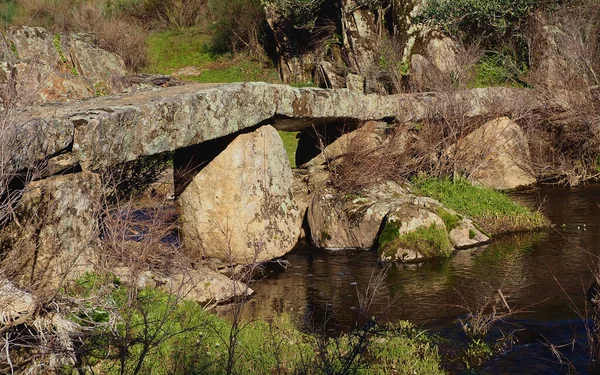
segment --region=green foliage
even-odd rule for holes
[[[258,48],[263,37],[267,26],[263,8],[260,0],[231,0],[227,1],[217,0],[208,0],[208,6],[214,18],[213,27],[212,47],[216,52],[237,51],[249,48]]]
[[[401,223],[393,221],[387,221],[381,233],[378,238],[379,247],[384,249],[390,244],[396,240],[400,235],[399,231]]]
[[[282,19],[286,26],[295,29],[299,29],[312,30],[315,26],[316,21],[326,0],[262,0],[262,4],[266,6],[271,6],[275,8]]]
[[[492,357],[494,353],[493,349],[484,340],[480,339],[473,339],[470,343],[464,354],[463,359],[466,368],[469,369],[480,366],[486,361]]]
[[[14,0],[3,0],[0,6],[0,19],[5,29],[10,24],[17,13],[18,7]]]
[[[504,37],[520,32],[527,17],[534,11],[541,8],[561,3],[561,0],[551,0],[542,2],[537,0],[429,0],[418,21],[435,25],[442,28],[448,33],[455,35],[490,38],[496,40],[500,40]]]
[[[474,186],[467,180],[462,178],[456,180],[432,178],[421,176],[413,180],[415,187],[423,194],[438,200],[446,206],[472,219],[490,235],[501,233],[535,229],[548,226],[550,222],[539,212],[532,212],[527,208],[514,202],[505,194],[491,189]]]
[[[473,239],[475,238],[477,234],[473,229],[469,229],[469,239]]]
[[[297,147],[298,145],[297,132],[278,131],[279,134],[284,144],[289,161],[292,168],[296,168],[295,156]]]
[[[211,46],[211,34],[200,29],[174,30],[152,33],[147,39],[147,43],[149,62],[147,71],[151,73],[171,74],[178,69],[191,66],[195,66],[202,72],[200,76],[182,78],[203,83],[220,83],[254,81],[261,81],[275,83],[281,83],[277,70],[271,66],[266,66],[260,62],[240,58],[227,53],[223,54],[215,53]]]
[[[360,336],[351,333],[335,338],[323,338],[302,333],[287,315],[278,316],[268,321],[240,322],[238,333],[232,342],[230,334],[234,328],[230,322],[206,311],[195,302],[184,301],[175,296],[153,288],[145,288],[137,291],[119,283],[109,275],[102,277],[96,274],[88,273],[74,283],[69,295],[92,301],[104,307],[87,306],[84,313],[72,317],[74,321],[87,327],[87,333],[81,354],[82,366],[92,366],[100,373],[109,375],[118,374],[224,374],[228,373],[243,374],[296,373],[317,374],[323,369],[319,353],[328,353],[330,369],[343,368],[345,355],[361,345]],[[405,321],[396,325],[370,331],[370,336],[362,338],[367,355],[361,357],[356,366],[360,374],[384,374],[393,368],[401,374],[440,374],[439,355],[425,335]],[[231,369],[226,368],[230,345],[236,345],[236,357]],[[76,369],[65,368],[63,372],[74,374]]]
[[[419,374],[443,374],[443,371],[439,368],[440,358],[436,347],[432,345],[425,332],[419,330],[409,322],[402,321],[395,327],[388,327],[389,331],[373,343],[369,350],[369,354],[376,358],[374,366],[367,373],[377,375],[396,374],[404,374],[408,375]],[[399,329],[402,334],[397,334]]]
[[[503,86],[524,87],[528,86],[521,78],[526,75],[528,68],[527,64],[517,58],[514,54],[506,50],[501,51],[491,51],[487,53],[479,60],[475,66],[475,87]]]
[[[428,258],[439,257],[447,257],[451,255],[453,248],[446,231],[434,224],[428,227],[421,227],[416,230],[400,236],[393,244],[395,248],[408,248],[419,252]]]

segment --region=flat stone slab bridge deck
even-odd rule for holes
[[[346,89],[331,90],[312,88],[294,88],[289,86],[253,82],[221,85],[191,84],[150,91],[141,91],[74,102],[44,104],[40,106],[23,108],[10,119],[16,130],[17,151],[11,158],[10,169],[18,171],[59,154],[71,153],[84,170],[96,170],[143,157],[179,149],[232,134],[262,124],[271,124],[281,130],[297,131],[337,121],[357,122],[371,120],[383,120],[389,122],[403,122],[418,121],[433,114],[442,113],[441,108],[446,105],[468,105],[468,115],[473,116],[504,112],[533,110],[542,106],[532,90],[504,88],[475,89],[442,94],[435,93],[404,94],[384,96],[353,92]]]

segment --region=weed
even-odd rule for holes
[[[298,140],[297,138],[298,132],[278,131],[279,134],[282,140],[292,168],[296,168],[296,150],[298,146]]]

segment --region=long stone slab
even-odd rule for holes
[[[468,116],[534,110],[543,107],[542,101],[538,100],[533,90],[504,88],[477,89],[440,94],[432,93],[382,96],[362,94],[345,89],[329,90],[313,88],[295,88],[288,86],[255,82],[221,85],[192,84],[151,91],[142,91],[73,102],[48,104],[22,109],[13,122],[17,130],[17,151],[12,160],[11,169],[18,170],[59,152],[69,150],[75,154],[83,169],[95,170],[142,157],[174,150],[231,134],[267,121],[280,130],[299,130],[331,121],[395,120],[401,122],[421,120],[425,117],[442,113],[441,108],[448,105],[466,105]]]

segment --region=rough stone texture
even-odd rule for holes
[[[445,154],[456,162],[466,171],[469,178],[476,184],[495,189],[512,189],[522,186],[533,185],[537,180],[527,171],[531,171],[528,143],[526,136],[518,124],[506,117],[502,117],[488,122],[453,145],[448,148]]]
[[[448,235],[448,239],[455,248],[462,248],[484,243],[490,240],[474,227],[471,221],[458,215],[431,198],[415,196],[409,189],[388,181],[365,190],[359,195],[345,194],[332,187],[325,184],[315,192],[310,204],[307,217],[310,228],[312,241],[316,246],[329,249],[348,248],[372,249],[377,246],[382,225],[393,222],[399,227],[399,236],[416,230],[434,225],[446,231],[445,223],[440,216],[440,212],[455,216],[458,224]],[[413,261],[423,259],[424,255],[413,249],[386,249],[381,255],[382,260]]]
[[[0,40],[0,62],[7,65],[14,71],[15,86],[20,102],[24,105],[30,105],[35,102],[64,101],[87,98],[95,96],[105,95],[116,92],[112,82],[115,78],[127,75],[123,60],[114,54],[96,47],[90,37],[83,34],[53,34],[41,27],[24,27],[8,29],[6,39]]]
[[[342,37],[344,46],[349,59],[349,68],[353,71],[365,75],[378,61],[378,57],[377,50],[379,39],[378,29],[375,14],[369,10],[359,7],[356,0],[342,0],[341,5]]]
[[[310,166],[332,163],[338,163],[351,148],[354,140],[360,137],[360,146],[366,149],[374,150],[383,144],[385,137],[383,129],[388,125],[384,122],[377,122],[371,121],[364,126],[352,132],[346,133],[342,135],[323,149],[319,155],[301,166],[302,168],[306,168]]]
[[[391,182],[389,185],[378,186],[363,193],[359,196],[351,194],[345,194],[330,186],[325,185],[315,192],[310,204],[307,215],[313,244],[318,247],[331,249],[350,248],[370,249],[375,247],[377,236],[384,218],[390,210],[390,204],[394,200],[393,195],[402,196],[406,195],[405,189]]]
[[[236,297],[242,297],[242,294],[248,296],[254,293],[252,289],[237,281],[232,280],[218,272],[206,267],[201,267],[197,269],[190,269],[185,272],[181,272],[165,275],[147,270],[140,273],[135,281],[136,286],[140,288],[149,287],[158,287],[170,293],[174,293],[188,300],[193,300],[203,304],[214,304],[226,302]],[[117,267],[110,270],[117,276],[126,282],[130,282],[131,272],[129,268],[125,267]]]
[[[272,126],[264,126],[251,133],[239,135],[227,148],[198,173],[178,199],[181,212],[181,228],[184,239],[184,244],[193,258],[204,256],[220,259],[231,264],[260,262],[279,257],[291,250],[298,240],[301,224],[301,214],[293,199],[292,182],[293,178],[287,155],[277,131]]]
[[[467,103],[470,117],[498,110],[497,103],[505,103],[506,110],[532,110],[544,106],[532,90],[504,88],[475,89],[444,94],[406,94],[385,96],[367,95],[347,90],[296,89],[288,86],[258,83],[219,85],[189,85],[103,97],[74,103],[60,103],[24,109],[15,123],[18,148],[10,164],[17,170],[68,148],[72,143],[72,152],[78,156],[83,168],[95,170],[138,158],[184,147],[238,132],[270,119],[274,119],[276,128],[282,130],[299,130],[311,128],[315,122],[324,123],[343,120],[360,121],[394,118],[401,123],[421,120],[441,104]]]
[[[29,184],[15,212],[16,219],[0,233],[2,247],[6,253],[3,262],[3,267],[22,272],[21,283],[38,287],[55,286],[65,277],[77,277],[88,269],[93,250],[97,249],[99,234],[99,221],[101,205],[99,197],[100,181],[98,175],[89,172],[52,177],[42,180],[33,182]]]
[[[365,79],[363,76],[351,73],[346,76],[346,87],[351,91],[362,93],[364,93],[365,89]]]

